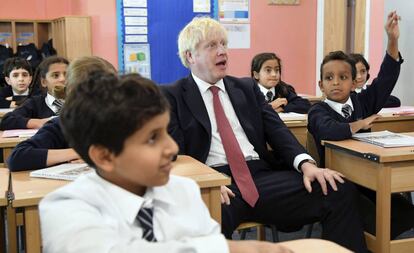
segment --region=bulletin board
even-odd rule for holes
[[[210,4],[209,12],[194,12],[193,4],[198,2],[205,3],[206,0],[139,0],[117,0],[118,52],[118,61],[120,71],[125,73],[134,72],[138,72],[160,84],[169,83],[175,81],[188,75],[190,71],[182,65],[179,59],[178,54],[177,38],[180,30],[196,16],[200,15],[217,16],[215,7],[218,0],[208,0]]]

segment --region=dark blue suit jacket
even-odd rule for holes
[[[306,152],[276,113],[266,102],[262,93],[252,78],[244,78],[242,79],[228,76],[224,78],[224,84],[229,96],[234,109],[242,127],[246,134],[248,139],[262,160],[266,161],[275,169],[280,163],[280,158],[285,164],[292,166],[294,158],[299,154]],[[211,143],[211,127],[209,117],[201,95],[197,85],[191,75],[186,78],[179,80],[172,85],[162,87],[165,94],[171,105],[171,118],[169,126],[169,132],[179,145],[179,154],[184,154],[189,155],[204,163],[207,159]],[[267,148],[267,143],[273,148],[274,152],[269,152]],[[275,157],[272,153],[276,154],[279,157]]]

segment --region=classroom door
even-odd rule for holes
[[[332,51],[341,50],[347,52],[364,53],[365,41],[365,27],[366,5],[366,0],[324,0],[324,30],[323,55],[325,55]]]

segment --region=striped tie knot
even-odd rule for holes
[[[266,94],[266,100],[269,104],[272,100],[273,98],[273,92],[269,90]]]
[[[57,108],[56,112],[54,113],[57,115],[59,115],[63,105],[63,100],[59,99],[55,99],[52,104],[53,105]]]
[[[349,104],[345,104],[344,106],[343,104],[342,110],[341,110],[343,114],[343,116],[347,119],[351,116],[352,112],[352,109],[350,105]]]
[[[155,242],[157,241],[154,234],[153,227],[153,208],[151,207],[142,207],[139,211],[137,217],[137,219],[143,230],[142,238],[150,242]]]

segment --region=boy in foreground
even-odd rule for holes
[[[44,252],[292,252],[279,245],[264,242],[248,241],[234,242],[226,240],[220,232],[220,227],[210,216],[208,210],[202,201],[198,186],[191,180],[176,176],[170,176],[172,158],[178,151],[178,147],[168,133],[169,112],[168,103],[152,81],[135,75],[129,75],[119,78],[112,74],[95,73],[85,82],[75,86],[67,98],[60,117],[64,134],[70,145],[96,171],[85,176],[45,197],[39,205]]]

